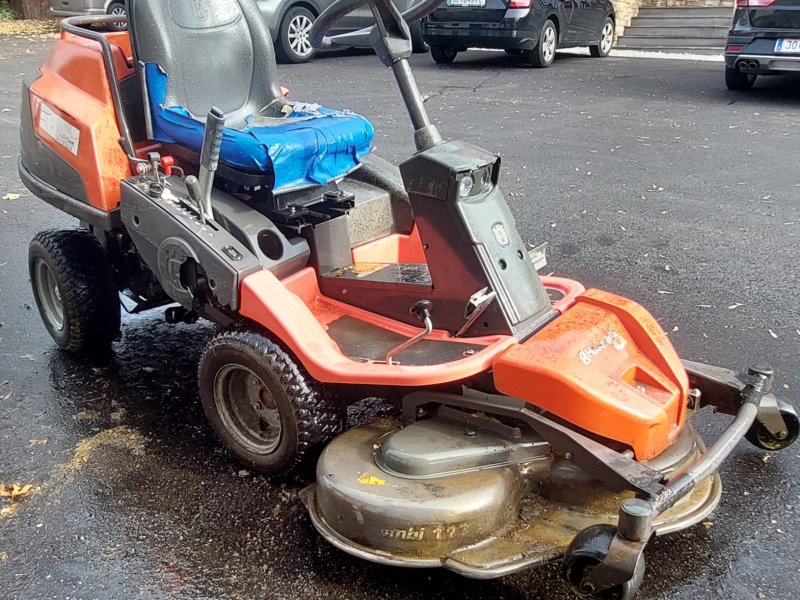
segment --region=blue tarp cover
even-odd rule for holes
[[[252,172],[275,172],[274,190],[312,185],[323,185],[355,168],[369,152],[374,130],[370,122],[357,114],[311,105],[297,104],[285,117],[272,119],[248,118],[248,123],[252,120],[267,122],[267,126],[248,126],[243,129],[224,128],[220,159],[226,165]],[[154,139],[166,143],[176,143],[200,153],[205,125],[181,106],[164,106],[167,87],[167,76],[156,64],[147,64],[145,68]]]

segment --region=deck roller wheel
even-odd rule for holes
[[[305,372],[285,350],[271,340],[253,331],[228,331],[214,337],[203,352],[199,368],[199,386],[203,407],[214,431],[222,443],[233,456],[256,471],[268,476],[287,476],[295,473],[303,465],[316,457],[317,450],[343,430],[345,411],[344,404],[336,400]]]
[[[564,576],[570,587],[577,597],[583,600],[631,600],[636,593],[642,581],[645,568],[644,556],[640,555],[635,568],[633,576],[628,580],[603,591],[595,591],[587,577],[605,558],[618,529],[611,525],[595,525],[587,528],[578,533],[569,546],[564,559]]]
[[[763,424],[757,418],[753,423],[745,436],[748,441],[758,448],[767,451],[775,451],[785,449],[796,441],[800,432],[800,421],[794,407],[781,400],[777,400],[778,408],[786,426],[786,431],[779,435],[774,434]]]

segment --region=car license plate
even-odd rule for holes
[[[775,53],[796,53],[800,54],[800,39],[788,39],[782,38],[777,40],[775,47]]]
[[[447,0],[447,5],[454,7],[485,7],[485,0]]]

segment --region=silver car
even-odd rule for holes
[[[312,59],[316,51],[311,47],[309,32],[316,17],[334,1],[332,0],[255,0],[265,19],[275,46],[277,57],[281,62],[299,63],[306,62]],[[51,0],[51,14],[56,16],[97,15],[109,14],[126,15],[125,0]],[[355,10],[340,20],[331,35],[350,33],[372,25],[374,20],[368,5]],[[420,22],[411,26],[414,52],[426,52],[429,46],[422,39]],[[420,0],[394,0],[395,4],[402,13]],[[122,22],[118,28],[126,27]]]

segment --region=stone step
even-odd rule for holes
[[[724,39],[693,38],[679,37],[657,37],[629,35],[627,31],[617,42],[617,46],[621,48],[639,48],[662,47],[701,47],[724,48]]]
[[[677,7],[675,8],[642,8],[639,10],[638,17],[668,17],[672,18],[685,17],[699,18],[702,17],[726,17],[732,21],[733,11],[732,7],[712,8],[691,8]]]
[[[731,14],[724,17],[644,17],[640,16],[633,18],[630,26],[659,27],[690,27],[698,25],[705,27],[721,27],[730,28],[732,21]]]
[[[692,54],[712,56],[722,55],[722,48],[695,47],[689,46],[679,48],[667,47],[646,47],[642,48],[636,47],[623,47],[619,45],[615,47],[620,50],[642,52],[674,54]]]
[[[729,30],[729,27],[705,27],[701,26],[695,27],[643,27],[636,25],[632,25],[625,30],[625,36],[652,37],[656,38],[665,37],[678,37],[701,38],[726,39]]]

